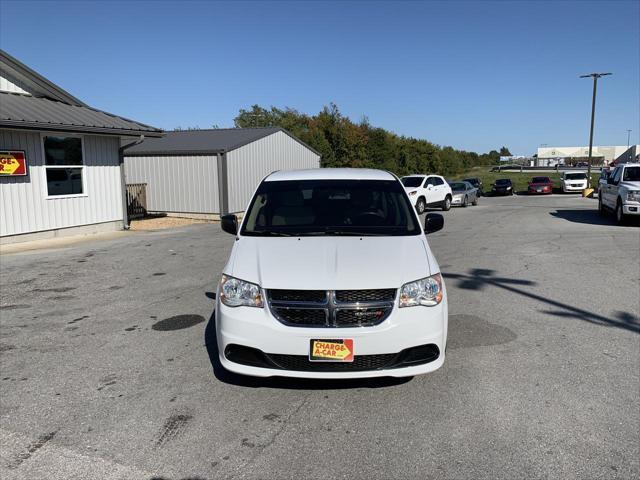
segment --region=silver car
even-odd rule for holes
[[[468,182],[464,181],[451,181],[449,184],[452,190],[452,205],[456,205],[466,207],[471,203],[473,205],[477,205],[479,197],[477,188],[476,188]]]

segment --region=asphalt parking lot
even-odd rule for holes
[[[640,474],[640,259],[640,228],[617,226],[597,214],[595,200],[555,195],[548,197],[481,198],[479,206],[445,212],[445,230],[430,236],[430,243],[444,273],[449,293],[449,342],[445,366],[433,374],[406,380],[310,381],[229,377],[211,366],[213,293],[234,238],[207,224],[154,232],[137,232],[115,239],[80,244],[69,248],[1,256],[0,401],[0,474],[4,479],[299,478],[637,478]]]

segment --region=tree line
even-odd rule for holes
[[[371,126],[366,116],[358,124],[341,114],[337,106],[332,103],[315,115],[308,115],[291,108],[280,109],[275,107],[267,109],[255,104],[249,110],[241,109],[234,121],[235,127],[282,127],[316,150],[321,154],[321,167],[357,167],[376,168],[391,171],[399,175],[415,173],[438,173],[444,175],[455,175],[466,171],[473,166],[492,165],[497,164],[501,155],[511,155],[506,147],[483,154],[456,149],[450,146],[439,146],[426,140],[398,135],[382,128]]]

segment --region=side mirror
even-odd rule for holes
[[[433,233],[442,229],[444,225],[444,219],[442,215],[434,213],[430,213],[426,215],[425,222],[424,231],[425,229],[425,234]]]
[[[236,215],[230,214],[221,217],[221,226],[222,230],[233,235],[236,235],[238,230],[238,224]]]
[[[430,184],[428,185],[427,186],[427,190],[429,190],[433,188],[433,186],[434,185]]]

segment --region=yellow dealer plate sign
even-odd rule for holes
[[[24,151],[12,150],[0,150],[0,176],[23,176],[27,175],[26,156]]]

